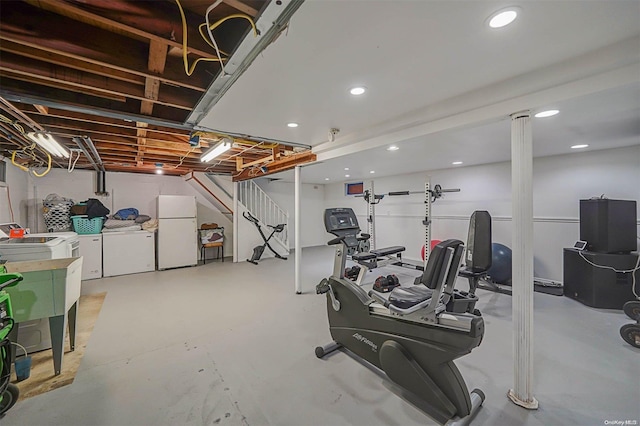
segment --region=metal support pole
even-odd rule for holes
[[[425,184],[425,189],[424,193],[425,199],[425,218],[423,222],[425,229],[425,248],[424,265],[424,271],[426,268],[431,249],[431,234],[430,230],[431,224],[432,219],[430,214],[431,208],[431,194],[430,177],[427,177]]]
[[[514,388],[509,390],[508,397],[514,403],[528,409],[538,409],[538,401],[532,396],[533,362],[533,217],[533,190],[532,181],[533,177],[532,134],[530,111],[524,111],[511,115],[512,195],[512,247],[512,263],[513,267],[512,280],[512,311],[513,333],[514,375]]]
[[[368,207],[367,212],[367,232],[370,236],[369,243],[370,241],[370,250],[374,250],[376,248],[375,225],[375,199],[374,182],[370,180],[368,189],[369,193],[369,200],[367,203]]]
[[[238,226],[239,208],[238,198],[240,187],[240,182],[233,182],[233,211],[234,213],[232,217],[233,221],[233,262],[236,263],[238,262]]]
[[[295,233],[294,237],[295,251],[294,265],[295,285],[295,294],[301,294],[300,264],[302,259],[301,234],[301,178],[301,168],[299,165],[295,167],[295,180],[294,203],[294,213]]]

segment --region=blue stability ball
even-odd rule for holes
[[[511,285],[512,273],[512,252],[510,248],[500,243],[492,243],[492,264],[487,273],[493,281],[499,284],[504,284]]]

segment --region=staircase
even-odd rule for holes
[[[287,225],[282,232],[274,234],[270,242],[276,241],[288,254],[289,251],[288,220],[289,216],[287,212],[280,208],[256,183],[251,180],[238,182],[238,202],[244,206],[253,216],[257,218],[263,228],[263,232],[268,236],[272,231],[266,225],[275,225],[283,223]]]

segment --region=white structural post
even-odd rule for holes
[[[514,388],[509,390],[508,397],[514,403],[528,409],[538,409],[538,401],[532,396],[533,362],[533,222],[533,175],[532,134],[530,111],[524,111],[511,115],[512,195],[512,306],[514,371]]]
[[[240,186],[240,182],[233,182],[233,217],[233,263],[238,262],[238,231],[239,223],[238,225],[239,206],[238,199]]]
[[[301,166],[295,166],[295,181],[294,210],[295,232],[294,237],[295,251],[294,262],[295,290],[296,294],[301,294],[301,289],[300,266],[302,258],[301,235]]]
[[[367,203],[367,232],[370,236],[369,243],[370,241],[370,250],[374,250],[376,247],[375,224],[375,199],[374,182],[370,180],[368,188],[369,194],[369,199]]]

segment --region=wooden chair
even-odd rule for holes
[[[201,225],[199,230],[200,252],[203,263],[206,263],[206,248],[218,248],[216,258],[221,257],[223,263],[224,261],[224,228],[215,223],[206,223]]]

